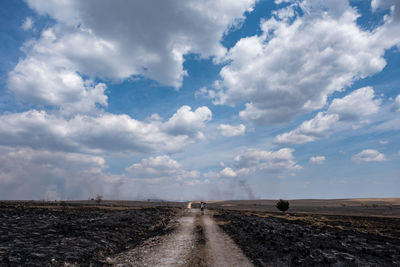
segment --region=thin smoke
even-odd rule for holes
[[[239,181],[238,179],[238,184],[239,188],[240,188],[246,192],[248,196],[248,199],[254,199],[256,198],[251,187],[250,187],[245,179],[240,179]]]

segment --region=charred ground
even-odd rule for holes
[[[36,266],[58,266],[67,263],[104,265],[106,256],[134,247],[150,237],[163,234],[169,231],[167,225],[180,209],[176,207],[144,207],[118,204],[98,205],[97,206],[73,202],[68,203],[0,202],[0,266],[19,266],[23,265]],[[142,203],[149,206],[149,203]]]
[[[378,200],[301,200],[291,204],[289,211],[285,213],[277,212],[275,205],[276,201],[235,201],[217,202],[207,201],[207,206],[221,227],[241,248],[256,266],[400,266],[400,207],[396,201]],[[90,201],[56,202],[15,202],[5,201],[0,203],[0,266],[60,266],[66,263],[97,266],[110,264],[107,258],[125,251],[138,247],[151,237],[172,233],[177,218],[182,217],[182,210],[188,203],[156,202],[104,201],[100,204]],[[194,228],[196,253],[191,256],[189,262],[195,265],[206,265],[203,261],[209,253],[205,248],[204,222]],[[193,203],[192,207],[196,208],[198,203]]]
[[[326,202],[322,201],[323,206],[309,204],[305,201],[295,207],[296,212],[285,213],[273,212],[273,202],[259,201],[231,201],[211,204],[215,209],[215,217],[222,229],[230,235],[256,266],[400,266],[400,217],[389,217],[391,211],[396,215],[397,206],[388,207],[380,203],[381,208],[363,205],[349,207],[345,205],[339,205],[344,201],[336,201],[333,211],[326,207]],[[309,210],[321,211],[325,214],[313,214]],[[350,216],[351,211],[361,216]],[[383,212],[385,216],[376,215]]]

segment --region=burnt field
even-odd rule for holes
[[[289,212],[299,214],[313,214],[336,215],[386,217],[396,217],[400,218],[400,198],[361,198],[357,199],[306,199],[290,200],[290,205]],[[230,210],[247,210],[265,212],[278,212],[276,206],[277,200],[231,200],[229,201],[218,201],[210,202],[206,205],[211,208]]]
[[[166,203],[159,204],[147,202],[140,203],[124,202],[106,202],[100,206],[89,202],[82,203],[74,202],[49,203],[45,202],[38,203],[30,202],[0,202],[0,266],[60,266],[66,263],[84,265],[106,265],[105,258],[108,256],[136,246],[150,237],[164,234],[170,230],[167,226],[170,220],[176,216],[180,209],[179,205],[168,204],[176,207],[166,207]],[[137,206],[141,204],[148,207]]]
[[[277,201],[258,200],[256,201],[242,201],[208,202],[207,207],[214,211],[209,211],[220,226],[233,239],[256,266],[400,266],[400,219],[397,215],[398,206],[395,202],[374,200],[367,205],[365,201],[341,200],[308,201],[304,200],[294,203],[286,213],[278,212],[274,206]],[[151,237],[163,235],[174,230],[187,203],[160,202],[106,201],[97,204],[93,201],[47,202],[18,202],[2,201],[0,205],[0,266],[62,266],[69,265],[98,266],[109,265],[107,258],[141,245]],[[192,208],[198,208],[198,203],[193,203]],[[199,234],[200,230],[196,228],[195,233]],[[356,216],[347,215],[353,212]]]
[[[256,266],[400,266],[400,218],[333,215],[285,214],[249,211],[218,210],[214,216],[223,230],[229,234]]]

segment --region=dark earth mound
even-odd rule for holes
[[[285,219],[284,216],[258,215],[247,212],[221,210],[214,216],[221,226],[235,241],[256,266],[400,266],[400,238],[397,234],[400,220],[396,218],[370,218],[375,228],[380,223],[379,229],[387,229],[386,235],[368,233],[364,233],[345,225],[337,225],[339,220],[335,218],[336,225],[331,225],[327,222],[319,226],[312,223],[313,221]],[[343,222],[349,222],[348,216],[343,216]],[[357,221],[358,217],[352,217],[350,221]],[[391,228],[394,234],[389,233]],[[367,220],[364,216],[361,220]]]
[[[119,209],[106,207],[102,208],[77,206],[71,207],[66,206],[60,207],[29,207],[22,205],[0,203],[0,266],[59,266],[68,263],[83,265],[105,265],[105,257],[136,246],[144,240],[150,237],[166,233],[168,229],[167,225],[176,213],[178,209],[161,207],[147,208],[129,208]]]

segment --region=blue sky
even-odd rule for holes
[[[174,200],[204,199],[398,197],[400,185],[399,169],[400,163],[400,4],[395,0],[349,1],[342,0],[208,1],[69,1],[37,0],[7,1],[0,3],[0,199],[87,199],[101,193],[106,199],[136,199],[159,198]]]

